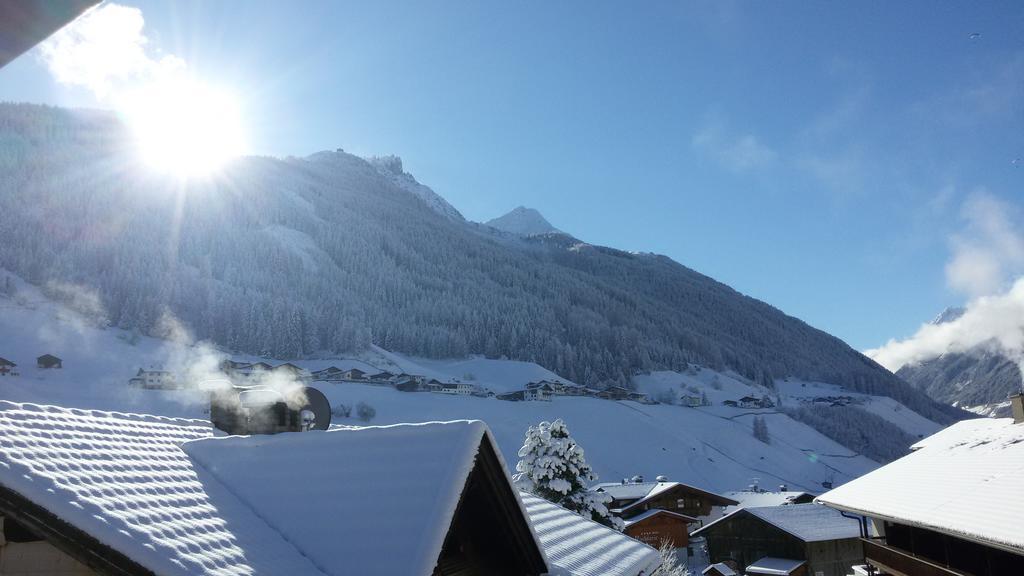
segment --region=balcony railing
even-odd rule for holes
[[[910,576],[970,576],[970,574],[945,567],[904,551],[884,544],[872,539],[863,539],[865,557],[871,564],[889,573]]]

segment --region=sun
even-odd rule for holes
[[[209,175],[221,167],[229,160],[245,153],[245,139],[238,100],[229,92],[191,79],[176,78],[148,85],[131,93],[122,108],[127,122],[134,134],[139,153],[147,165],[160,172],[183,178]]]

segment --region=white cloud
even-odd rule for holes
[[[960,210],[966,226],[950,239],[951,257],[946,266],[946,279],[949,287],[973,297],[963,315],[954,321],[938,324],[924,324],[912,337],[902,340],[891,340],[881,347],[865,351],[867,355],[893,372],[905,365],[919,363],[947,353],[964,352],[979,346],[987,346],[1024,366],[1024,254],[1024,235],[1020,234],[1015,224],[1020,218],[1014,207],[984,191],[977,191],[968,197]],[[1012,278],[1017,279],[1007,288]]]
[[[962,316],[955,320],[940,324],[925,324],[911,337],[904,340],[891,340],[882,347],[865,351],[868,356],[891,371],[895,371],[905,365],[919,363],[947,353],[963,352],[978,346],[989,346],[1021,364],[1024,363],[1024,278],[1017,281],[1007,292],[998,295],[981,297],[971,302]]]
[[[743,134],[738,136],[727,134],[724,128],[718,123],[711,123],[694,135],[691,143],[694,148],[714,158],[724,166],[735,171],[744,171],[764,167],[773,163],[777,156],[776,152],[768,146],[762,143],[752,134]]]
[[[147,48],[149,41],[143,32],[145,24],[141,9],[109,3],[101,5],[57,32],[40,45],[38,53],[56,80],[61,83],[86,87],[102,100],[125,84],[141,79],[152,78],[168,72],[179,71],[184,68],[184,61],[174,56],[152,56]]]
[[[1024,273],[1024,237],[1018,231],[1018,227],[1011,221],[1016,215],[1012,206],[983,191],[978,191],[969,197],[962,208],[962,215],[966,222],[966,228],[951,239],[952,258],[946,265],[946,279],[950,288],[973,297],[995,293],[1005,287],[1009,279]]]

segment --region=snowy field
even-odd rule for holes
[[[637,388],[654,396],[665,390],[705,396],[716,405],[694,409],[668,404],[652,405],[585,398],[556,397],[552,402],[506,402],[492,398],[399,392],[389,387],[346,383],[316,383],[334,405],[364,402],[377,409],[373,424],[477,418],[491,427],[506,458],[513,466],[527,426],[561,417],[587,452],[588,459],[603,481],[613,481],[639,474],[652,478],[658,474],[717,491],[744,489],[756,477],[764,487],[785,483],[792,489],[820,492],[824,481],[840,484],[875,468],[877,463],[855,454],[812,429],[772,409],[746,410],[721,406],[720,401],[769,392],[735,375],[696,368],[686,373],[662,372],[637,377]],[[212,372],[223,353],[182,341],[176,344],[96,325],[84,315],[49,300],[33,287],[20,285],[15,298],[0,297],[0,356],[16,362],[21,375],[0,377],[0,399],[204,419],[207,399],[199,392],[141,390],[128,387],[127,381],[140,368],[162,367],[180,372]],[[533,363],[477,358],[444,361],[413,358],[376,349],[358,358],[292,361],[312,371],[325,367],[398,370],[447,381],[457,379],[476,383],[497,392],[521,388],[528,381],[558,376]],[[887,398],[862,397],[865,407],[917,435],[932,432],[939,427]],[[828,385],[781,381],[777,392],[784,405],[799,401],[801,396],[849,394]],[[751,426],[755,414],[765,417],[772,444],[767,445],[752,437]],[[65,360],[63,370],[36,369],[35,358],[47,352]],[[335,419],[336,424],[363,425],[354,418]],[[252,361],[255,357],[234,355],[235,360]]]

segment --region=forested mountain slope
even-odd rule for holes
[[[856,391],[890,396],[939,423],[956,417],[959,411],[939,405],[836,338],[662,256],[638,255],[586,244],[560,234],[520,238],[463,220],[409,190],[411,176],[381,170],[381,165],[341,152],[322,152],[307,158],[241,158],[211,181],[181,183],[138,166],[128,136],[112,115],[27,105],[0,104],[0,265],[54,292],[95,295],[113,325],[159,335],[167,312],[188,326],[198,338],[210,339],[231,349],[282,358],[359,349],[375,342],[387,349],[428,357],[459,357],[471,353],[533,361],[581,384],[626,383],[635,371],[684,368],[687,362],[734,370],[760,383],[787,376],[844,385]]]

